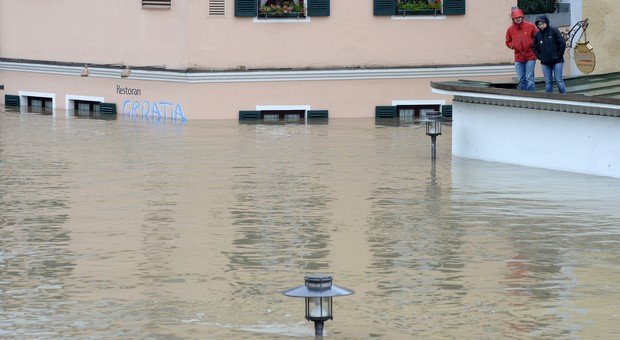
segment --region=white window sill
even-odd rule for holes
[[[288,19],[260,19],[255,17],[253,20],[254,23],[271,23],[269,24],[276,23],[307,23],[311,22],[311,18],[307,17],[303,19],[298,19],[294,18]]]

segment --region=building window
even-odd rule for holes
[[[145,9],[171,9],[171,0],[142,0],[142,8]]]
[[[258,18],[271,19],[292,18],[296,18],[298,19],[306,17],[306,6],[303,0],[258,0]]]
[[[27,99],[27,105],[29,110],[33,112],[41,113],[46,114],[52,114],[53,110],[53,98],[42,97],[28,96]]]
[[[90,116],[94,113],[100,113],[100,102],[80,100],[74,100],[73,102],[74,116]]]
[[[442,14],[442,0],[397,0],[396,9],[397,7],[397,15],[407,16],[408,15],[435,15]]]
[[[235,17],[254,17],[260,19],[273,19],[277,20],[286,19],[301,19],[314,16],[330,16],[330,0],[235,0]]]
[[[374,0],[374,16],[413,16],[456,15],[465,15],[465,0]]]
[[[425,118],[427,113],[434,111],[439,111],[441,105],[400,105],[396,107],[396,110],[399,118],[404,119],[412,119]]]
[[[284,106],[279,106],[257,107],[257,110],[248,111],[244,110],[239,112],[239,120],[243,122],[256,123],[256,122],[275,123],[285,122],[316,123],[324,122],[329,118],[329,114],[328,110],[310,110],[309,107],[305,107],[303,106],[292,106],[288,107]]]
[[[401,103],[390,106],[377,106],[375,109],[375,118],[386,118],[391,119],[398,118],[404,120],[412,120],[420,118],[425,118],[427,113],[433,111],[439,111],[441,107],[441,104],[429,103]]]
[[[305,119],[305,110],[264,110],[266,111],[261,111],[260,115],[262,116],[259,118],[266,122],[277,122],[281,121],[288,122],[303,122]]]

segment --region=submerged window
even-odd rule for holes
[[[27,96],[27,105],[30,110],[34,112],[45,113],[51,113],[53,106],[53,98],[43,97]]]
[[[290,122],[303,122],[305,118],[305,110],[267,110],[265,111],[260,111],[260,117],[263,121],[270,122],[277,122],[281,121]]]
[[[396,110],[398,118],[411,118],[415,119],[420,118],[425,118],[427,112],[439,111],[441,105],[400,105],[396,106]]]
[[[89,116],[93,113],[97,113],[100,112],[100,102],[80,100],[74,100],[73,103],[74,115],[77,116],[82,116],[84,115]]]
[[[326,122],[329,117],[329,113],[328,110],[315,110],[293,109],[282,109],[278,110],[272,109],[252,111],[239,111],[239,120],[243,122],[248,122],[252,123],[261,122],[271,123],[276,122],[298,122],[315,123]]]

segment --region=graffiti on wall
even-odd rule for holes
[[[123,101],[122,110],[123,115],[136,116],[141,116],[146,118],[161,119],[168,119],[173,121],[186,122],[187,118],[185,114],[181,103],[177,103],[170,101],[143,101],[127,99]]]
[[[125,99],[122,104],[122,111],[123,115],[132,116],[139,116],[146,118],[170,120],[185,123],[187,119],[181,103],[176,103],[172,101],[165,101],[161,100],[157,101],[153,101],[134,99]],[[134,96],[142,96],[142,91],[138,88],[121,87],[120,85],[116,85],[116,92],[119,94]]]

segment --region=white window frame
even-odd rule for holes
[[[65,101],[66,115],[67,117],[71,117],[74,112],[73,106],[73,102],[76,100],[80,100],[87,101],[103,103],[105,101],[103,97],[88,96],[78,95],[71,95],[67,94],[69,95],[65,95]]]
[[[441,110],[441,106],[445,105],[445,100],[393,100],[391,105],[395,107],[400,106],[420,106],[439,105]],[[425,116],[420,115],[420,118],[425,118]]]
[[[311,105],[257,105],[256,107],[256,111],[291,111],[304,110],[304,120],[307,124],[307,112],[311,109]]]
[[[52,99],[52,116],[56,116],[56,94],[54,93],[37,92],[25,91],[20,91],[19,90],[18,95],[20,98],[20,107],[27,107],[28,103],[27,97],[37,97],[48,98]]]

